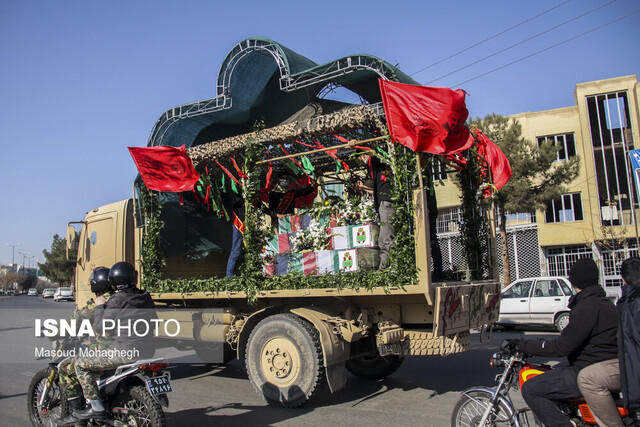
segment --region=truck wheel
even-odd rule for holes
[[[346,363],[346,367],[348,371],[359,378],[368,379],[382,379],[394,373],[401,365],[404,359],[405,358],[397,355],[381,356],[377,354],[374,356],[364,356],[357,358],[348,360]]]
[[[197,342],[194,347],[196,354],[203,362],[208,363],[212,363],[211,360],[219,360],[219,348],[204,342]],[[225,343],[223,345],[223,361],[218,363],[227,364],[235,358],[236,354],[229,344]]]
[[[271,405],[291,408],[300,406],[311,398],[326,380],[323,363],[323,355],[318,332],[310,323],[292,314],[287,313],[270,316],[263,320],[253,329],[248,340],[246,354],[246,367],[248,376],[255,390]]]
[[[560,314],[556,317],[555,321],[555,325],[556,329],[560,332],[562,332],[569,322],[569,314],[565,312]]]

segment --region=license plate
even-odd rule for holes
[[[171,386],[170,379],[168,375],[164,375],[159,377],[146,378],[146,384],[149,391],[152,395],[167,393],[173,391]]]
[[[381,356],[392,355],[390,354],[400,355],[404,354],[404,350],[403,346],[401,342],[396,342],[398,343],[385,344],[381,345],[378,347],[378,351]]]

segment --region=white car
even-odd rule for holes
[[[75,297],[74,299],[73,291],[71,287],[60,287],[58,288],[57,288],[53,297],[54,301],[66,300],[70,301],[74,301]]]
[[[37,296],[38,294],[37,289],[35,288],[30,288],[28,291],[28,296]]]
[[[53,298],[56,291],[56,289],[52,288],[45,288],[42,293],[42,298]]]
[[[569,299],[575,292],[572,288],[569,280],[563,277],[537,277],[517,280],[504,289],[501,294],[500,313],[497,324],[506,327],[512,327],[519,324],[544,325],[553,325],[561,332],[569,321],[569,312],[568,303]]]

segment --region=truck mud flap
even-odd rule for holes
[[[498,282],[464,285],[455,285],[438,287],[436,291],[436,323],[434,331],[437,336],[448,336],[460,332],[465,331],[495,322],[498,318],[501,286]]]
[[[323,313],[316,308],[293,308],[290,312],[311,322],[319,332],[324,359],[324,364],[327,378],[327,382],[331,392],[334,393],[344,387],[346,383],[346,371],[345,364],[350,352],[350,346],[341,338],[332,332],[332,325],[322,320],[331,316],[327,314]]]

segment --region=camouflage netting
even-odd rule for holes
[[[375,109],[365,105],[359,105],[346,108],[334,113],[312,117],[306,120],[298,121],[293,121],[277,126],[259,131],[227,138],[201,145],[188,149],[188,153],[195,166],[203,162],[208,163],[216,159],[225,158],[242,149],[250,142],[255,142],[267,146],[292,143],[299,139],[312,138],[324,135],[330,135],[356,131],[362,129],[382,131],[384,125]],[[301,151],[294,148],[293,152]],[[302,151],[310,150],[309,147]]]

